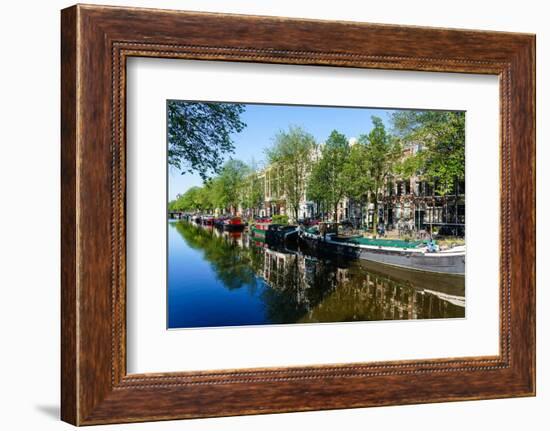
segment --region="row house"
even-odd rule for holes
[[[418,177],[404,178],[395,176],[388,179],[378,203],[378,221],[388,230],[398,229],[433,232],[437,231],[446,235],[465,236],[465,181],[455,181],[447,195],[442,196],[435,192],[438,186],[425,181]],[[298,216],[299,219],[316,218],[322,217],[340,222],[348,220],[357,226],[373,227],[374,219],[374,204],[366,205],[346,197],[340,202],[336,213],[331,209],[323,215],[317,203],[307,200],[305,183],[304,183]],[[252,215],[267,217],[275,215],[287,215],[292,219],[293,213],[287,201],[280,179],[283,167],[276,165],[269,165],[258,173],[263,186],[264,194],[263,204],[258,207],[247,211]],[[413,143],[408,143],[403,150],[403,159],[423,150],[420,145]],[[320,145],[311,156],[314,160],[320,155]],[[350,142],[351,146],[356,142]]]
[[[455,180],[446,196],[435,193],[439,185],[424,181],[420,177],[404,178],[394,176],[387,180],[385,187],[378,203],[378,223],[384,225],[386,230],[398,229],[433,232],[437,231],[446,235],[465,236],[465,180]],[[373,228],[374,212],[374,206],[372,203],[366,208],[348,199],[341,203],[340,216],[358,224],[366,224],[369,228]],[[409,157],[422,149],[420,145],[412,143],[405,145],[403,157]]]

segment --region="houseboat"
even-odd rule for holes
[[[237,231],[241,232],[243,231],[245,227],[245,223],[243,221],[241,217],[235,216],[236,217],[231,217],[223,221],[223,229],[227,231],[233,231],[233,232]]]
[[[266,241],[268,244],[281,245],[287,245],[293,243],[297,243],[298,237],[298,230],[297,226],[289,225],[271,224],[266,232]]]
[[[250,228],[251,236],[257,241],[263,241],[271,245],[286,245],[292,243],[296,243],[298,239],[298,230],[297,226],[291,225],[274,224],[269,220],[264,220],[262,221],[256,221],[254,225]]]
[[[203,216],[201,221],[203,226],[214,226],[214,220],[215,220],[214,216],[210,215],[205,215],[207,216]]]
[[[270,225],[272,224],[271,219],[259,219],[254,222],[250,227],[250,235],[257,241],[266,241],[266,233],[268,230]]]
[[[318,252],[327,252],[345,256],[350,258],[367,260],[385,265],[425,272],[461,275],[465,275],[465,246],[455,247],[441,251],[434,242],[424,241],[409,241],[393,239],[372,239],[359,236],[353,237],[340,237],[337,232],[337,226],[325,227],[321,223],[320,227],[299,230],[300,243]]]
[[[226,221],[228,217],[222,216],[218,216],[220,217],[216,217],[213,221],[213,225],[217,228],[223,230],[224,226],[224,222]]]

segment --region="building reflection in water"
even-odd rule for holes
[[[275,324],[419,319],[442,318],[461,318],[465,316],[464,277],[428,274],[388,267],[357,260],[352,261],[305,254],[298,249],[290,250],[273,249],[260,242],[254,241],[245,234],[221,232],[215,229],[197,226],[184,222],[177,222],[175,228],[189,247],[203,251],[203,257],[210,265],[217,278],[226,289],[247,289],[248,294],[257,296],[265,318],[265,323]]]

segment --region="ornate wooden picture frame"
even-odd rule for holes
[[[329,409],[525,396],[535,395],[535,39],[534,35],[340,22],[78,5],[62,11],[61,45],[62,197],[62,383],[61,419],[79,425]],[[126,234],[125,230],[126,156],[126,60],[132,56],[303,65],[322,65],[377,69],[491,74],[500,77],[500,152],[501,156],[500,235],[500,355],[494,356],[274,368],[146,374],[126,374]]]

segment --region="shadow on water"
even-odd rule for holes
[[[177,231],[185,246],[202,253],[202,258],[210,267],[219,290],[237,291],[242,289],[256,300],[248,302],[246,306],[258,308],[264,318],[248,323],[241,320],[239,324],[268,324],[336,322],[445,318],[461,318],[465,316],[464,277],[429,274],[389,267],[364,261],[340,259],[335,257],[306,254],[299,249],[273,249],[260,242],[255,242],[245,233],[228,233],[180,221],[171,223],[170,234]],[[199,325],[192,321],[186,322],[184,315],[177,327],[218,326],[231,326],[231,322],[224,323],[217,320],[213,324],[208,324],[209,297],[198,305],[203,308],[203,317]],[[227,301],[223,307],[244,307]],[[182,270],[193,271],[192,267],[187,269],[182,261]],[[250,310],[244,309],[235,311],[245,313]],[[169,253],[178,253],[170,247]],[[195,290],[201,286],[192,286]]]

